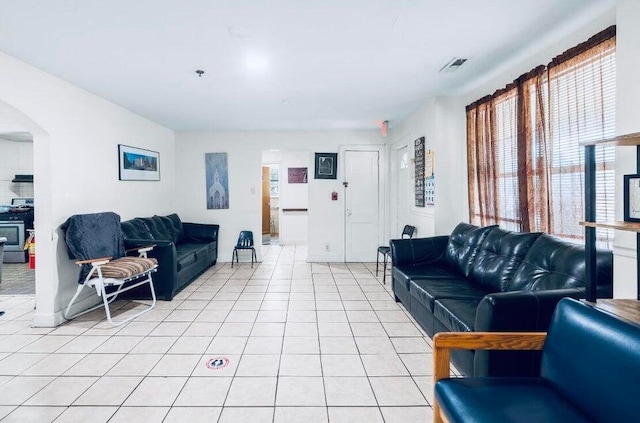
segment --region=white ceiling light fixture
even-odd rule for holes
[[[468,59],[464,58],[461,58],[455,57],[449,61],[445,66],[441,68],[439,72],[442,73],[452,73],[459,69]]]

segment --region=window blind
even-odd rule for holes
[[[580,144],[587,141],[594,141],[615,135],[615,36],[559,64],[549,68],[549,134],[552,154],[550,164],[552,178],[550,188],[552,209],[551,232],[561,237],[581,240],[584,236],[584,229],[577,223],[584,219],[584,147]],[[615,147],[598,146],[596,153],[596,219],[601,220],[614,220],[615,161]],[[596,234],[599,244],[610,247],[614,232],[610,230],[598,230]]]

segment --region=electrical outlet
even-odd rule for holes
[[[331,247],[329,243],[325,243],[325,252],[329,252],[331,251]]]

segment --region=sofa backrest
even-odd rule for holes
[[[542,353],[541,376],[563,396],[593,421],[616,423],[638,421],[637,405],[640,392],[640,326],[626,322],[578,301],[570,299],[562,299],[555,310]]]
[[[543,290],[569,288],[584,288],[586,280],[585,253],[585,246],[571,243],[546,234],[541,234],[532,245],[513,276],[510,283],[505,287],[505,291],[534,290]],[[612,285],[612,267],[613,257],[610,251],[599,250],[596,254],[596,266],[598,273],[598,285]]]
[[[182,223],[182,222],[178,215],[174,213],[166,216],[171,222],[175,231],[174,234],[174,242],[179,243],[183,241],[186,237]]]
[[[499,228],[494,228],[487,235],[483,242],[479,246],[477,254],[469,276],[475,282],[479,283],[492,292],[501,292],[505,290],[522,261],[531,246],[542,233],[524,233],[512,232]]]
[[[121,222],[121,227],[124,239],[127,240],[132,240],[136,239],[141,240],[154,240],[153,236],[150,231],[143,219],[135,218],[130,220]]]
[[[480,227],[465,223],[459,223],[450,235],[444,254],[444,262],[453,270],[463,274],[465,277],[469,276],[475,260],[479,247],[484,241],[486,237],[496,226]]]
[[[173,214],[168,216],[157,216],[141,218],[135,218],[128,221],[122,222],[121,226],[125,239],[134,239],[157,240],[171,241],[178,243],[184,240],[185,236],[182,224],[177,214]]]

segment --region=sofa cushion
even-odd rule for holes
[[[594,421],[587,417],[572,405],[554,389],[539,378],[494,378],[462,378],[444,379],[437,382],[435,386],[435,395],[438,403],[449,420],[453,422],[503,422],[524,423],[534,422],[557,423],[573,422],[577,423]],[[597,379],[593,379],[592,384],[598,385]],[[598,400],[604,407],[609,405]],[[580,396],[580,388],[576,392]]]
[[[439,299],[434,302],[434,316],[446,327],[451,331],[458,332],[470,332],[474,330],[476,314],[476,310],[481,300],[469,298],[467,299]]]
[[[168,229],[166,221],[159,216],[152,216],[154,217],[141,218],[145,223],[149,229],[155,240],[173,241],[173,228],[172,224]]]
[[[208,244],[202,243],[183,243],[176,246],[176,250],[178,270],[179,271],[196,262],[199,258],[207,256],[208,252]]]
[[[450,268],[468,277],[475,261],[479,247],[484,241],[486,237],[496,226],[480,227],[464,223],[459,223],[450,236],[445,250],[444,261]]]
[[[510,283],[506,284],[505,291],[536,290],[546,290],[568,288],[584,288],[586,276],[585,267],[585,250],[584,245],[573,244],[543,233],[534,242],[513,276]]]
[[[501,292],[505,290],[529,249],[542,233],[524,233],[512,232],[499,228],[494,228],[486,237],[484,241],[479,247],[475,261],[469,276],[473,280],[484,286],[492,292]]]
[[[171,222],[175,231],[174,238],[174,243],[178,243],[185,242],[186,238],[182,222],[178,215],[174,213],[166,216]]]
[[[410,294],[429,310],[433,312],[434,308],[434,303],[437,299],[446,298],[459,298],[482,299],[488,292],[483,287],[473,284],[469,284],[465,279],[420,279],[414,280],[412,279],[410,283]]]
[[[124,239],[127,240],[154,240],[154,238],[148,227],[143,219],[135,218],[127,221],[121,222],[121,227]]]
[[[436,263],[432,264],[393,266],[392,269],[392,275],[394,280],[402,284],[406,290],[410,290],[409,281],[414,278],[431,279],[455,279],[460,276],[452,271],[451,269],[447,268],[441,263]]]

